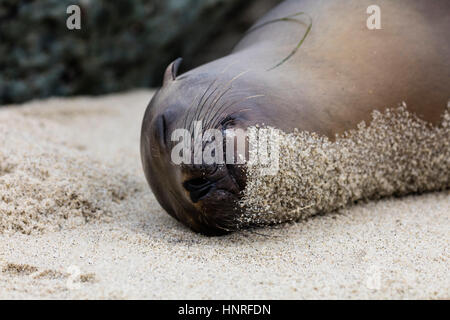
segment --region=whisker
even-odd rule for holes
[[[199,120],[199,115],[200,115],[202,110],[205,106],[207,102],[213,94],[217,91],[219,87],[217,86],[208,96],[204,101],[201,106],[197,107],[197,109],[194,118],[191,120],[190,125],[189,131],[192,133],[191,130],[191,126],[193,131],[194,128],[193,127],[194,120],[197,121]]]
[[[250,69],[245,71],[244,71],[237,75],[229,81],[226,85],[227,86],[231,84],[236,80],[250,71]]]
[[[189,123],[189,130],[186,126],[188,122],[187,120],[189,115],[189,112],[187,113],[186,118],[185,124],[184,128],[188,129],[190,132],[190,127],[192,123],[195,118],[199,106],[202,102],[207,93],[217,80],[217,78],[213,81],[212,81],[203,94],[199,101],[197,105],[197,108],[193,114],[193,115],[190,122]]]
[[[204,117],[205,122],[209,122],[209,119],[208,119],[210,115],[214,113],[214,109],[218,102],[228,91],[232,89],[232,83],[236,80],[250,71],[250,69],[240,73],[227,82],[225,86],[226,88],[224,91],[216,101],[215,99],[215,101],[209,110],[205,115],[205,117],[207,113],[208,117],[208,118]]]
[[[263,237],[267,239],[270,238],[280,238],[280,236],[270,234],[266,234],[258,232],[255,231],[251,229],[247,229],[246,231],[252,234],[258,235]]]
[[[213,100],[212,105],[213,107],[216,104],[218,100],[222,97],[225,92],[221,93],[222,92],[218,91]],[[210,112],[211,108],[207,108],[202,119],[203,120],[205,120],[205,116]],[[199,120],[200,118],[201,114],[200,116],[199,114]],[[226,89],[225,91],[227,91]]]
[[[247,100],[259,97],[264,97],[264,95],[251,95],[253,96],[249,96],[238,101],[233,102],[229,105],[227,106],[226,107],[224,103],[219,110],[218,110],[216,115],[215,116],[211,121],[211,127],[212,127],[216,126],[214,122],[222,116],[225,111],[235,105]],[[220,110],[220,114],[219,112]]]
[[[208,127],[213,127],[215,121],[218,119],[219,115],[223,114],[223,110],[224,111],[233,105],[234,105],[234,102],[226,106],[227,103],[225,101],[218,109],[216,112],[216,113],[211,119],[208,124]]]
[[[185,128],[187,123],[187,119],[188,117],[190,108],[192,107],[200,94],[201,93],[198,93],[195,98],[194,98],[189,106],[186,110],[186,116],[184,120],[183,128]]]
[[[253,110],[250,108],[245,108],[247,109],[238,110],[240,111],[233,112],[229,114],[228,113],[228,117],[229,117],[236,114],[242,113],[246,111]],[[218,122],[216,127],[211,127],[214,129],[218,129],[218,127],[220,123],[219,124]]]
[[[226,72],[224,71],[227,71],[230,67],[238,62],[236,59],[235,61],[234,61],[229,64],[220,72],[222,74]]]
[[[228,87],[230,88],[227,88],[213,104],[208,110],[203,119],[205,123],[205,128],[207,128],[210,121],[210,118],[213,117],[213,113],[214,109],[218,103],[223,97],[226,93],[232,89],[232,87]]]

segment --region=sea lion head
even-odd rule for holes
[[[225,137],[230,137],[231,129],[242,129],[235,131],[240,137],[235,136],[230,139],[246,141],[244,128],[248,122],[245,108],[235,101],[239,102],[239,93],[231,94],[226,82],[221,82],[204,72],[190,72],[177,78],[177,72],[181,59],[179,58],[167,67],[162,86],[152,98],[145,112],[141,133],[141,159],[146,178],[155,196],[162,207],[172,216],[193,230],[208,235],[220,235],[236,230],[236,218],[240,211],[238,203],[242,191],[245,187],[245,165],[234,162],[230,164],[225,161],[226,149]],[[223,134],[223,144],[219,147],[223,148],[223,161],[195,161],[194,140],[194,125],[198,120],[203,121],[202,134],[208,128],[212,128]],[[184,152],[173,152],[174,148],[182,141],[173,141],[174,133],[177,129],[189,133],[190,148],[191,152],[186,162],[174,161],[174,155],[184,155]],[[202,141],[200,148],[202,152],[208,149],[210,143]],[[237,160],[238,147],[237,143],[231,151]],[[216,149],[211,155],[215,156]],[[246,159],[248,154],[244,153]]]

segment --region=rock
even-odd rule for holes
[[[203,0],[119,0],[115,1],[101,0],[41,0],[27,1],[3,0],[0,5],[0,104],[16,103],[35,98],[85,94],[94,95],[140,87],[159,86],[164,68],[179,55],[184,58],[183,71],[227,53],[259,15],[276,4],[280,0]],[[81,30],[67,30],[66,19],[70,16],[66,12],[67,6],[77,4],[81,9]]]

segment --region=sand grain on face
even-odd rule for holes
[[[271,128],[272,139],[280,145],[279,170],[276,175],[265,175],[260,173],[261,165],[248,167],[247,183],[241,205],[247,210],[237,221],[241,226],[254,225],[267,225],[305,218],[318,213],[326,213],[343,207],[358,200],[379,198],[387,196],[443,190],[450,187],[450,108],[444,113],[441,126],[432,126],[408,112],[405,104],[397,109],[387,110],[383,113],[374,110],[372,115],[373,119],[368,127],[363,122],[357,128],[337,137],[334,142],[317,134],[297,131],[287,134]]]

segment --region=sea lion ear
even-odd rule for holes
[[[163,86],[175,80],[177,75],[178,69],[182,61],[182,58],[178,58],[171,63],[169,65],[166,69],[164,75]]]

